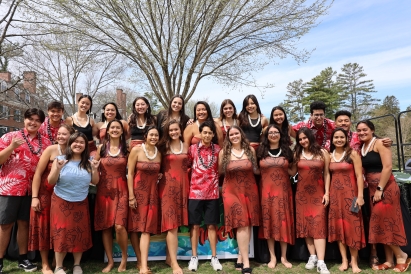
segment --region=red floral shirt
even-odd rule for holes
[[[42,124],[39,129],[40,134],[51,141],[51,143],[55,143],[57,135],[57,133],[61,124],[63,123],[63,120],[61,120],[57,128],[50,125],[50,129],[51,137],[49,134],[48,129],[49,119],[47,116],[45,120]]]
[[[189,199],[205,200],[218,199],[219,195],[218,156],[220,149],[218,145],[214,144],[214,158],[212,152],[212,146],[205,147],[200,141],[199,143],[190,146],[188,152],[188,156],[189,166],[191,166],[191,178],[189,194]],[[208,167],[212,159],[213,157],[213,161],[212,166]],[[199,155],[202,159],[203,163],[200,162]]]
[[[329,140],[331,136],[332,132],[335,128],[335,122],[327,118],[324,118],[324,124],[322,127],[318,128],[309,120],[300,122],[292,127],[295,132],[297,132],[300,128],[305,127],[306,127],[312,130],[318,144],[323,147],[326,147],[327,140]],[[324,135],[325,132],[325,137]]]
[[[50,140],[40,135],[42,146],[41,151],[37,154],[33,154],[26,143],[24,143],[14,150],[10,156],[0,168],[0,195],[7,196],[20,196],[31,195],[32,180],[35,172],[35,170],[41,155],[46,148],[51,144]],[[4,135],[0,138],[0,152],[10,145],[14,137],[18,137],[23,138],[21,131],[13,131],[15,132],[10,132]],[[24,132],[32,146],[34,151],[37,151],[39,147],[39,141],[37,137],[30,139],[26,130],[24,128]]]

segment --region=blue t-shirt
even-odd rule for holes
[[[71,160],[64,165],[60,172],[59,178],[54,189],[54,192],[56,195],[64,200],[71,202],[77,202],[85,200],[88,194],[89,185],[91,181],[91,174],[86,170],[79,167],[80,161],[75,161]],[[57,156],[58,160],[65,159],[65,155],[60,155],[62,156]]]

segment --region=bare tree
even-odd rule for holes
[[[210,101],[209,97],[205,97],[202,99],[197,100],[191,99],[185,103],[185,112],[190,118],[194,118],[195,116],[195,112],[194,108],[195,104],[199,101],[203,101],[208,103],[210,107],[210,108],[213,118],[215,118],[219,117],[220,112],[219,114],[220,109],[218,105],[218,104],[213,101]]]
[[[67,1],[57,0],[32,0],[27,4],[29,13],[34,17],[41,18],[45,32],[49,32],[57,26],[63,26],[81,36],[83,41],[88,40],[103,46],[126,57],[140,70],[145,82],[165,107],[173,95],[180,94],[188,101],[193,95],[200,81],[209,76],[220,83],[232,86],[257,86],[251,75],[276,58],[283,58],[290,55],[298,62],[304,61],[309,57],[310,51],[296,49],[296,44],[300,38],[316,25],[317,19],[329,9],[328,0],[261,0],[257,1],[247,0],[205,0],[201,1],[183,0],[153,0],[149,1],[131,0],[127,1],[107,0],[92,0],[88,1],[76,0]]]

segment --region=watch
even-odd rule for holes
[[[383,191],[383,187],[379,186],[377,186],[377,190],[382,191]]]

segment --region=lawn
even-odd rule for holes
[[[293,269],[287,269],[280,264],[273,270],[267,268],[267,264],[260,264],[255,262],[251,262],[254,274],[255,273],[318,273],[314,270],[309,271],[304,269],[305,262],[299,261],[293,261]],[[103,262],[90,260],[82,264],[82,266],[84,273],[101,273],[101,271],[105,265]],[[151,269],[153,273],[172,273],[171,268],[163,262],[157,261],[148,262]],[[17,261],[11,261],[5,260],[4,273],[24,273],[26,272],[18,270]],[[227,273],[242,273],[234,269],[233,260],[221,260],[224,270],[219,272],[220,274]],[[215,273],[209,264],[209,261],[203,260],[205,261],[200,261],[200,265],[197,273],[206,274]],[[339,268],[339,262],[335,261],[328,261],[327,265],[331,273],[339,273],[338,266]],[[375,273],[375,271],[371,270],[366,262],[362,261],[359,266],[363,269],[362,273]],[[138,273],[135,267],[136,262],[129,262],[127,265],[128,270],[123,273]],[[184,273],[193,273],[187,269],[187,261],[179,261],[180,265],[183,269]],[[118,267],[118,263],[115,263],[115,267],[110,273],[117,273],[116,267]],[[68,260],[65,265],[69,267],[73,264]],[[351,268],[345,273],[352,273]],[[393,271],[389,271],[386,273],[393,273]],[[67,273],[71,273],[71,271],[67,271]]]

